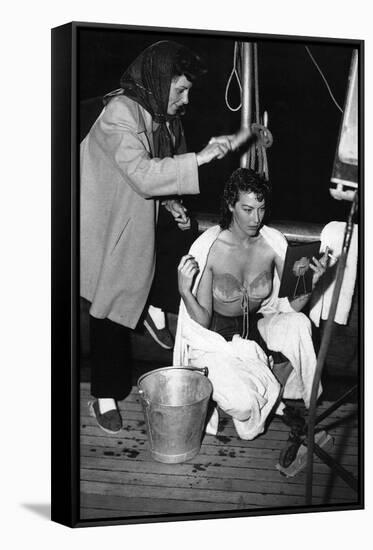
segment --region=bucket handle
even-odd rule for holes
[[[178,368],[180,368],[197,371],[201,372],[204,376],[208,377],[208,373],[209,373],[208,367],[202,367],[202,368],[190,366],[182,366]]]
[[[190,366],[180,366],[176,367],[179,368],[187,370],[197,371],[204,375],[206,377],[208,377],[209,371],[208,367],[202,367],[202,368]],[[139,389],[138,392],[145,405],[148,407],[150,406],[150,402],[149,400],[142,389]]]
[[[139,389],[138,392],[145,405],[148,407],[150,406],[150,402],[148,398],[146,396],[143,390],[141,389]]]

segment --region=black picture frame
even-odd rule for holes
[[[74,22],[52,29],[52,276],[52,507],[51,512],[52,520],[71,527],[141,523],[232,517],[360,509],[364,508],[364,462],[363,419],[364,399],[363,315],[364,306],[363,277],[364,265],[362,252],[364,244],[363,224],[364,174],[363,142],[364,122],[363,116],[364,42],[360,40],[268,35],[256,33],[232,33],[224,31],[179,29]],[[80,418],[81,326],[81,304],[79,300],[79,132],[81,127],[79,102],[81,61],[81,36],[83,32],[97,32],[102,37],[119,33],[130,36],[133,42],[140,35],[139,45],[144,43],[144,38],[179,36],[187,40],[216,40],[273,42],[290,45],[305,43],[321,47],[326,45],[359,50],[359,221],[361,229],[359,235],[358,293],[357,300],[358,311],[356,332],[358,364],[357,415],[358,421],[356,470],[358,479],[357,496],[354,502],[327,503],[322,505],[270,506],[248,509],[243,508],[218,511],[155,514],[127,516],[82,518],[80,510],[80,455],[79,451],[81,427]],[[107,76],[106,83],[118,77],[116,64],[118,60],[111,59],[114,74]],[[346,202],[342,205],[334,202],[333,206],[338,212],[347,211]]]

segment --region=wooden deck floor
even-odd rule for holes
[[[121,405],[124,422],[123,430],[117,435],[107,435],[98,428],[94,419],[89,416],[87,404],[89,397],[88,384],[82,382],[81,389],[80,515],[82,519],[126,518],[222,511],[257,510],[268,508],[297,507],[305,505],[305,470],[290,478],[285,478],[276,468],[279,454],[288,436],[288,428],[280,421],[274,418],[266,433],[252,441],[241,441],[237,436],[231,419],[227,416],[222,418],[217,436],[205,436],[200,453],[188,462],[174,465],[163,464],[152,460],[149,452],[143,414],[136,389],[131,394]],[[333,447],[328,452],[356,477],[358,472],[358,439],[356,405],[347,403],[325,421],[328,427],[328,432],[333,438]],[[314,463],[313,504],[338,505],[358,504],[357,494],[316,457]],[[324,402],[319,411],[330,404]]]

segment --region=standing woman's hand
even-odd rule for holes
[[[225,157],[227,153],[232,149],[228,138],[220,141],[215,141],[215,138],[212,138],[205,148],[200,151],[196,156],[198,166],[208,163],[215,159],[221,159]]]
[[[169,199],[162,202],[165,207],[172,215],[180,230],[186,230],[190,229],[191,225],[191,221],[189,215],[188,217],[187,209],[180,201],[173,199]]]
[[[193,256],[189,255],[186,255],[182,257],[178,267],[178,286],[180,294],[183,297],[191,293],[194,280],[196,276],[199,271],[199,267],[197,262]]]

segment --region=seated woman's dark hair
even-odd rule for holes
[[[201,58],[195,53],[185,46],[181,46],[176,55],[173,66],[172,71],[173,78],[183,75],[191,82],[203,75],[207,72],[207,69]]]
[[[239,193],[254,193],[258,201],[265,201],[266,211],[266,215],[268,214],[271,189],[270,183],[263,177],[258,174],[253,170],[246,168],[239,168],[232,173],[225,185],[222,199],[220,225],[222,229],[229,229],[232,219],[232,213],[229,208],[229,206],[234,206],[239,199]]]

